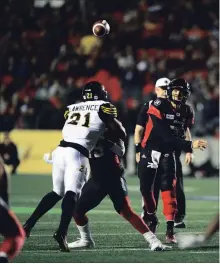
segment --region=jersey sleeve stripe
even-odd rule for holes
[[[141,143],[141,145],[144,149],[146,145],[146,143],[147,141],[153,128],[153,123],[151,118],[150,115],[148,121],[146,125],[144,137]]]
[[[64,118],[67,119],[69,112],[69,110],[66,110],[64,114]]]
[[[159,110],[152,105],[151,104],[147,112],[149,114],[151,114],[155,116],[160,119],[162,119],[162,116]]]

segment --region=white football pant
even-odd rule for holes
[[[53,191],[62,197],[67,191],[71,191],[79,194],[85,181],[88,176],[90,172],[90,167],[88,158],[86,157],[77,150],[73,148],[69,147],[58,147],[52,152],[53,160],[52,171]]]

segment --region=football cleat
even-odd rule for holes
[[[166,242],[172,244],[177,244],[177,241],[174,234],[173,230],[167,230],[166,235]]]
[[[63,252],[70,252],[67,241],[66,236],[64,236],[60,234],[57,232],[55,232],[53,236],[53,237],[57,242],[59,245],[60,251]]]
[[[95,247],[95,243],[92,239],[88,240],[85,240],[81,238],[79,238],[79,239],[73,242],[69,243],[68,242],[68,247],[71,249],[80,249],[89,248],[93,248]]]
[[[29,227],[27,223],[26,222],[23,226],[23,230],[24,228],[26,238],[29,238],[31,232],[31,228]]]
[[[156,236],[152,236],[150,240],[148,240],[148,241],[150,245],[150,250],[153,251],[163,251],[167,249],[171,249],[172,247],[164,245],[162,243]]]
[[[1,256],[0,259],[0,263],[9,263],[8,259],[6,258],[8,257],[5,257]]]
[[[175,222],[174,225],[175,228],[186,228],[186,226],[184,222],[182,221],[180,222]]]
[[[204,242],[204,237],[203,235],[187,234],[177,234],[178,247],[181,249],[192,248],[202,246],[202,245]]]

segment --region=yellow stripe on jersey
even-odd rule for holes
[[[68,118],[69,110],[66,110],[64,114],[64,118],[67,119]]]
[[[104,114],[105,113],[109,115],[113,115],[111,116],[117,117],[117,110],[115,106],[111,105],[109,107],[104,105],[102,106],[101,107],[101,108]]]

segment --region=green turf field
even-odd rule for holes
[[[138,233],[123,219],[115,213],[110,200],[106,198],[99,207],[88,214],[90,221],[93,235],[96,245],[95,249],[76,251],[72,251],[69,253],[62,253],[58,251],[58,247],[52,237],[53,233],[56,229],[60,216],[60,203],[49,213],[41,219],[34,229],[31,236],[26,242],[22,252],[15,260],[15,262],[48,262],[52,263],[61,262],[97,262],[101,263],[108,262],[179,262],[196,262],[198,263],[219,262],[219,240],[217,235],[204,247],[197,249],[181,251],[174,247],[172,251],[166,252],[149,252],[147,245],[142,236]],[[218,210],[218,179],[200,180],[194,180],[186,179],[185,186],[187,198],[187,215],[186,219],[187,229],[182,229],[181,232],[189,232],[198,233],[203,231],[207,224]],[[48,176],[23,176],[19,175],[12,178],[12,188],[11,203],[14,210],[23,224],[37,204],[40,198],[47,192],[51,190],[51,178]],[[139,214],[141,210],[140,194],[138,190],[138,181],[136,177],[128,179],[129,192],[133,207]],[[158,232],[158,237],[164,241],[165,222],[161,212],[161,205],[158,212],[161,223]],[[70,226],[68,240],[71,241],[77,238],[78,233],[73,223]]]

